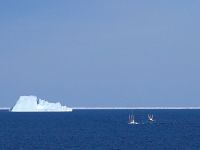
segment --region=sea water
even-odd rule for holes
[[[0,150],[105,150],[109,149],[118,150],[174,150],[172,149],[181,150],[196,150],[200,149],[200,110],[75,110],[70,113],[22,113],[0,112]],[[129,114],[135,114],[135,120],[141,124],[135,125],[128,125],[128,118]],[[147,114],[153,114],[156,121],[150,124],[147,120]]]

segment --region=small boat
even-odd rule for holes
[[[153,114],[148,114],[148,121],[153,122],[155,121],[154,118]]]
[[[128,125],[129,124],[140,124],[137,122],[135,122],[134,115],[129,115]]]

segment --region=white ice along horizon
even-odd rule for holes
[[[11,111],[14,112],[71,112],[72,110],[73,109],[66,106],[62,106],[59,102],[55,103],[49,102],[48,101],[37,98],[37,96],[20,96],[20,97],[15,105],[12,109]]]

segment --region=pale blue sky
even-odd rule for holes
[[[0,0],[0,7],[0,106],[13,106],[20,95],[34,95],[54,101],[59,101],[70,106],[200,106],[200,13],[200,1],[194,0],[189,1],[179,0],[159,1],[123,0],[87,0],[83,1],[53,0]]]

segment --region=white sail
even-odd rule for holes
[[[150,115],[149,113],[148,116],[148,120],[152,122],[153,120],[154,122],[154,118],[153,114]]]
[[[129,119],[130,117],[128,124],[138,124],[138,122],[135,122],[134,115],[129,115]]]

